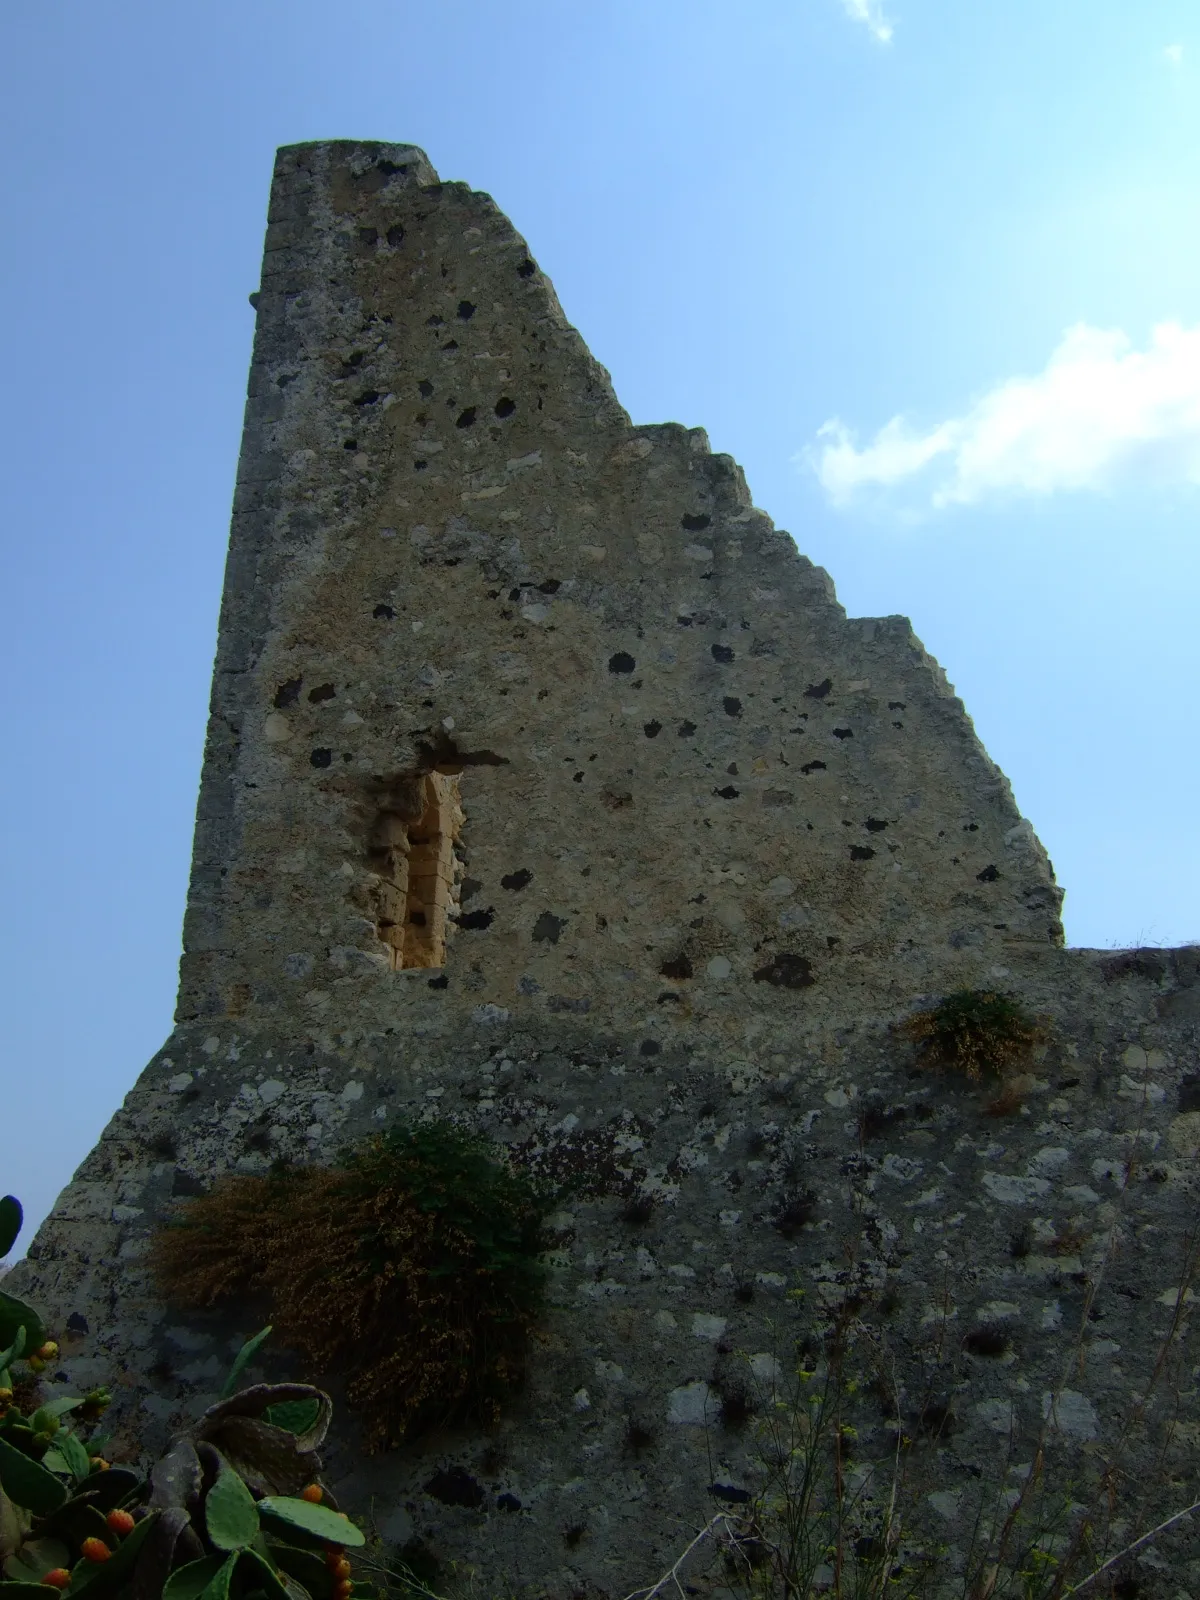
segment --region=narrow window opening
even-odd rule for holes
[[[457,776],[432,773],[395,782],[382,797],[372,833],[370,859],[376,878],[373,896],[376,930],[381,941],[388,947],[392,970],[440,968],[445,965],[447,937],[458,915],[464,865],[457,844],[464,820]]]

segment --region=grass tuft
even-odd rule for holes
[[[227,1176],[207,1194],[186,1201],[153,1241],[151,1264],[163,1297],[182,1307],[207,1307],[267,1290],[278,1339],[306,1356],[318,1370],[342,1377],[348,1402],[362,1417],[366,1448],[385,1449],[432,1427],[463,1422],[494,1424],[502,1402],[523,1380],[528,1336],[543,1300],[543,1223],[550,1202],[527,1176],[506,1166],[486,1140],[442,1122],[395,1129],[349,1151],[337,1168],[282,1168],[267,1176]]]

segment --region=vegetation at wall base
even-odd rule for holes
[[[266,1289],[279,1340],[306,1357],[317,1371],[338,1373],[350,1405],[361,1414],[366,1448],[390,1448],[430,1427],[463,1422],[494,1424],[504,1399],[523,1381],[527,1338],[541,1310],[543,1293],[543,1224],[551,1199],[520,1171],[509,1167],[491,1142],[448,1123],[434,1122],[396,1129],[349,1150],[336,1168],[283,1167],[265,1176],[228,1175],[207,1194],[187,1200],[155,1239],[151,1263],[164,1297],[182,1307],[206,1307]]]
[[[318,1479],[318,1450],[333,1414],[329,1397],[305,1384],[256,1385],[224,1398],[173,1444],[145,1478],[132,1467],[111,1464],[99,1454],[103,1437],[96,1431],[111,1400],[105,1388],[74,1396],[52,1381],[60,1353],[34,1308],[6,1295],[0,1313],[6,1343],[0,1351],[0,1595],[10,1600],[56,1593],[95,1600],[354,1600],[380,1592],[357,1575],[347,1552],[365,1545],[364,1534],[336,1506]],[[20,1207],[0,1205],[0,1222],[10,1247],[20,1226]],[[263,1340],[261,1334],[243,1346],[230,1375],[234,1379]]]

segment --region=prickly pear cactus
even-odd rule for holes
[[[356,1582],[348,1551],[364,1546],[364,1535],[333,1503],[321,1484],[319,1451],[333,1410],[327,1394],[304,1384],[256,1385],[229,1395],[205,1413],[192,1433],[177,1439],[144,1480],[140,1472],[104,1460],[99,1424],[110,1399],[107,1390],[45,1397],[41,1381],[60,1353],[32,1306],[0,1294],[0,1600],[14,1600],[55,1589],[70,1597],[87,1593],[87,1600],[345,1600],[377,1593],[373,1584]],[[0,1255],[12,1246],[21,1225],[21,1206],[8,1196],[0,1204]],[[261,1341],[262,1335],[243,1348],[230,1375],[233,1383]]]

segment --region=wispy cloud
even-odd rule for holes
[[[1184,52],[1183,44],[1173,43],[1166,46],[1163,51],[1163,55],[1170,65],[1178,67],[1182,64]]]
[[[864,24],[875,39],[885,44],[891,40],[893,33],[892,25],[884,16],[881,0],[841,0],[844,11],[853,20]]]
[[[1200,328],[1164,322],[1153,329],[1147,349],[1137,350],[1126,333],[1080,324],[1068,329],[1040,373],[1001,381],[960,415],[922,430],[896,415],[862,448],[840,418],[829,419],[818,431],[815,443],[798,457],[814,470],[833,505],[844,508],[871,491],[877,494],[916,485],[933,508],[971,503],[1007,493],[1042,495],[1074,490],[1104,490],[1126,482],[1200,485]]]

